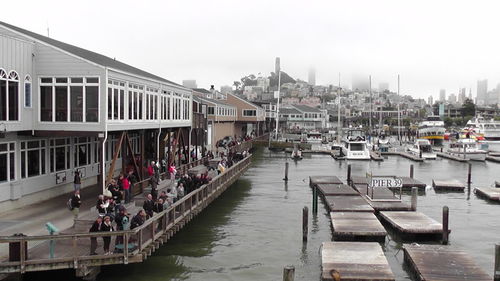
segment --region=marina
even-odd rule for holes
[[[405,239],[415,239],[419,241],[424,240],[430,240],[441,239],[443,234],[443,225],[435,220],[420,212],[392,212],[387,211],[379,213],[381,219],[392,227]]]
[[[333,240],[338,241],[369,241],[384,242],[387,234],[387,232],[374,214],[365,212],[330,212],[333,234]]]

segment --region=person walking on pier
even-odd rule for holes
[[[111,223],[111,219],[110,216],[107,215],[104,217],[104,221],[101,225],[101,229],[100,227],[101,232],[110,232],[114,231],[114,229]],[[107,255],[111,254],[110,249],[109,251],[111,241],[111,237],[109,236],[103,236],[103,240],[104,244],[103,248],[104,250],[104,254]]]
[[[80,174],[78,170],[77,169],[74,173],[74,189],[75,191],[80,189],[81,185],[81,179]]]
[[[90,229],[89,232],[99,232],[101,228],[102,222],[102,217],[99,216],[93,224]],[[91,240],[90,251],[90,255],[97,255],[96,251],[97,249],[97,237],[91,237],[90,240]]]
[[[74,226],[78,217],[79,213],[79,209],[81,205],[80,189],[76,190],[75,190],[73,195],[71,198],[71,210],[73,214],[73,218],[74,222],[73,226]]]
[[[126,177],[122,174],[120,174],[119,178],[121,186],[124,192],[125,201],[126,205],[128,203],[130,203],[130,183],[127,177]]]

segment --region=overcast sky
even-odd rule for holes
[[[447,89],[447,93],[457,93],[459,87],[471,88],[475,96],[477,79],[489,79],[489,90],[500,82],[500,39],[499,1],[406,1],[402,0],[392,1],[313,1],[271,1],[267,0],[239,1],[232,0],[118,1],[17,1],[3,1],[0,20],[45,35],[50,26],[50,37],[109,56],[179,83],[186,79],[196,79],[200,87],[229,85],[247,74],[269,73],[274,70],[274,57],[281,57],[282,69],[293,77],[307,80],[308,70],[312,67],[316,68],[317,84],[338,84],[338,72],[342,74],[342,84],[349,84],[353,73],[372,75],[372,85],[387,81],[392,91],[397,89],[397,74],[401,74],[401,93],[427,98],[431,94],[436,98],[441,88]]]

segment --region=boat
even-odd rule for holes
[[[483,150],[480,143],[473,139],[469,138],[470,139],[460,139],[455,142],[450,144],[450,147],[447,152],[451,155],[461,158],[474,161],[485,161],[488,153],[487,150]]]
[[[342,152],[346,159],[351,160],[369,160],[371,159],[368,145],[366,137],[364,134],[363,130],[359,129],[348,129],[347,134],[342,141],[343,145],[342,148]]]
[[[417,139],[413,145],[407,148],[408,152],[421,158],[426,159],[435,159],[437,158],[437,154],[433,152],[430,140],[426,139]]]
[[[500,140],[500,122],[493,119],[487,120],[480,116],[476,116],[467,122],[466,126],[462,129],[461,133],[461,137],[466,138],[468,133],[470,137],[480,140],[480,138],[484,138],[486,140]]]
[[[441,145],[444,139],[445,130],[444,123],[439,116],[435,116],[431,115],[432,116],[428,116],[426,120],[419,123],[418,130],[418,139],[425,139],[429,140],[431,144],[436,145]]]
[[[294,144],[294,148],[292,152],[291,158],[294,160],[302,160],[303,156],[302,158],[302,152],[299,147],[298,149],[298,144]]]

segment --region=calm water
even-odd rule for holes
[[[319,214],[310,218],[309,242],[302,244],[302,207],[307,206],[311,209],[312,195],[307,181],[310,175],[336,175],[345,181],[347,164],[352,164],[353,174],[364,175],[367,171],[376,174],[389,174],[408,175],[410,163],[415,165],[415,177],[429,185],[433,179],[458,179],[465,182],[467,177],[467,164],[442,159],[421,163],[415,163],[400,157],[391,157],[382,162],[365,161],[359,162],[336,161],[327,155],[308,155],[299,163],[290,162],[289,184],[284,184],[283,179],[285,158],[283,153],[269,153],[265,148],[256,152],[252,167],[225,193],[144,263],[105,267],[97,280],[219,280],[282,280],[282,267],[290,263],[296,267],[296,280],[319,280],[321,264],[319,250],[322,241],[331,241],[331,229],[327,211],[320,200]],[[493,267],[494,244],[499,241],[500,221],[498,214],[500,205],[486,202],[472,194],[467,200],[467,193],[452,193],[436,194],[430,187],[418,197],[418,210],[441,222],[442,206],[447,205],[450,209],[451,245],[465,250],[490,274]],[[398,237],[390,234],[383,247],[397,280],[410,280],[402,265],[403,255]],[[500,180],[500,164],[488,163],[473,163],[473,186],[492,186],[494,180]],[[32,275],[26,279],[39,280],[40,275]],[[403,195],[404,200],[409,201],[409,195]],[[66,272],[69,278],[72,272]]]

